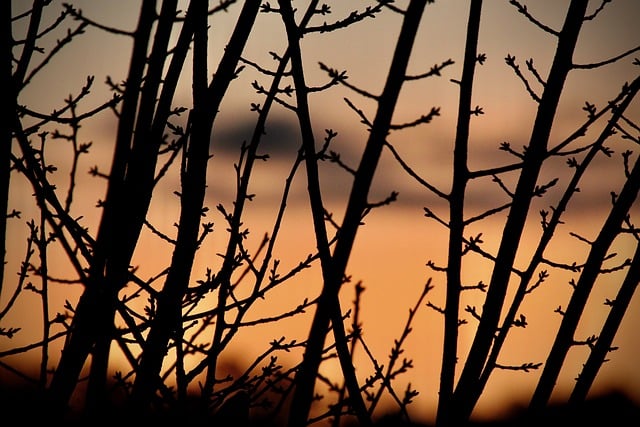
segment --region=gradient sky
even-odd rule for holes
[[[424,267],[429,259],[443,266],[446,261],[446,230],[422,216],[425,205],[445,215],[444,203],[405,175],[387,151],[382,160],[370,200],[383,199],[392,189],[401,192],[397,204],[373,211],[359,234],[347,272],[364,283],[363,308],[364,337],[383,364],[425,282],[432,275],[435,288],[426,298],[437,306],[444,306],[444,279]],[[509,141],[515,149],[527,144],[536,106],[503,58],[514,55],[523,70],[530,57],[541,74],[546,77],[555,46],[554,38],[529,23],[507,0],[486,0],[484,5],[478,51],[487,55],[487,62],[477,69],[473,106],[480,105],[486,113],[472,121],[470,166],[474,169],[511,162],[509,156],[497,148],[502,141]],[[442,113],[432,124],[392,134],[389,139],[421,177],[449,192],[452,148],[457,106],[457,86],[448,80],[460,78],[463,53],[468,0],[437,1],[427,7],[408,73],[417,75],[450,58],[455,62],[438,77],[406,84],[394,117],[396,123],[408,122],[437,105]],[[95,76],[94,90],[83,107],[88,110],[110,95],[103,83],[108,76],[119,82],[126,74],[131,40],[90,28],[42,72],[21,95],[19,102],[44,113],[61,107],[68,94],[77,93],[89,74]],[[308,85],[322,85],[328,80],[317,61],[348,72],[350,83],[376,94],[381,92],[400,23],[399,16],[389,11],[346,30],[305,36],[302,43]],[[248,68],[231,86],[232,95],[223,104],[213,134],[208,207],[223,203],[229,207],[234,194],[233,166],[238,145],[251,134],[255,114],[249,111],[249,102],[263,102],[249,84],[257,78],[266,86],[270,82]],[[245,221],[253,233],[247,247],[254,247],[271,225],[274,204],[278,202],[286,169],[300,142],[294,116],[280,107],[267,124],[267,146],[273,159],[256,169],[257,177],[250,190],[259,196],[248,209]],[[552,135],[551,146],[569,135],[586,117],[581,109],[586,101],[601,106],[618,93],[622,83],[637,77],[639,67],[630,65],[637,52],[617,64],[592,70],[577,70],[571,74]],[[543,362],[560,318],[553,309],[568,302],[570,275],[557,274],[523,306],[531,326],[523,332],[513,332],[503,363]],[[579,64],[599,62],[640,45],[640,1],[615,0],[593,21],[586,22],[573,60]],[[347,97],[372,118],[375,112],[373,103],[342,87],[311,96],[312,121],[320,144],[326,127],[339,132],[335,147],[352,167],[356,167],[367,133],[342,98]],[[440,364],[442,316],[423,305],[417,314],[406,352],[416,366],[405,379],[421,392],[413,411],[430,414],[435,405]],[[618,149],[613,160],[594,165],[595,174],[568,214],[573,226],[594,238],[611,190],[618,190],[622,177]],[[598,387],[620,386],[640,400],[640,374],[635,365],[640,351],[636,326],[640,320],[640,303],[636,297],[614,344],[621,348],[603,368]],[[295,182],[283,235],[278,246],[284,264],[294,264],[315,249],[307,206],[306,185],[301,175]],[[537,373],[496,372],[477,410],[482,417],[516,402],[526,402],[537,379]],[[105,174],[109,169],[116,122],[108,111],[82,127],[81,139],[93,141],[92,153],[80,165],[87,170],[96,164]],[[286,40],[279,16],[261,14],[244,57],[274,69],[268,51],[282,52]],[[73,1],[87,17],[128,31],[135,27],[139,1]],[[333,167],[321,168],[326,205],[340,221],[350,186],[349,176]],[[176,219],[178,179],[170,176],[153,202],[150,218],[168,231]],[[103,183],[82,174],[74,215],[83,216],[86,225],[93,228],[100,216],[94,204],[103,194]],[[210,69],[212,73],[240,9],[237,5],[211,19]],[[610,275],[595,291],[593,307],[584,313],[584,335],[596,334],[605,313],[599,308],[606,297],[611,298],[622,275]],[[156,274],[168,261],[169,250],[151,239],[142,243],[136,255],[142,276]],[[569,1],[547,0],[523,2],[538,20],[559,31]],[[318,274],[306,273],[298,283],[271,297],[292,307],[318,290]],[[479,212],[504,200],[495,185],[470,186],[469,212]],[[585,246],[568,235],[570,229],[561,230],[553,254],[564,262],[585,253]],[[567,360],[558,392],[569,390],[587,352],[577,349]],[[487,251],[497,248],[503,217],[496,217],[467,232],[483,231]],[[221,238],[204,247],[195,263],[194,278],[202,275],[223,242]],[[465,280],[489,282],[489,271],[483,260],[469,258]],[[343,16],[354,6],[361,10],[372,2],[356,1],[329,1],[333,13],[324,18],[328,22]],[[30,214],[30,190],[16,184],[10,206]],[[473,336],[473,318],[461,329],[460,356],[464,356]],[[305,339],[308,325],[299,320],[285,327],[289,338]],[[175,103],[190,104],[190,78],[186,71]],[[18,237],[24,235],[23,223],[9,230],[19,258],[24,253]],[[49,150],[49,159],[63,162],[71,152],[62,148]],[[543,179],[562,172],[564,159],[543,170]],[[373,372],[370,364],[358,348],[358,372]],[[281,324],[260,334],[268,341],[283,333]],[[466,296],[463,303],[482,307],[482,294]],[[47,14],[49,22],[59,14],[62,2],[54,1]],[[236,345],[242,349],[257,338],[240,334]],[[622,258],[634,248],[622,240],[616,248]],[[348,286],[343,291],[344,308],[353,300],[353,288]],[[536,237],[538,220],[534,213],[527,238]],[[275,312],[279,309],[266,305],[254,314]],[[60,172],[58,185],[64,189],[66,176]],[[29,1],[16,1],[14,14]],[[294,6],[303,11],[307,2],[295,1]],[[339,367],[326,364],[327,374]],[[637,115],[640,109],[636,100],[633,110]],[[601,3],[592,1],[591,12]],[[547,201],[535,208],[549,208]],[[396,389],[405,389],[401,379]]]

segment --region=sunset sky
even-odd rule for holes
[[[425,206],[447,218],[447,204],[407,175],[387,150],[381,161],[369,199],[372,203],[383,199],[393,190],[400,192],[397,203],[373,210],[359,232],[347,271],[353,281],[342,289],[343,309],[349,308],[354,296],[353,284],[361,280],[365,288],[361,317],[365,341],[382,364],[386,359],[426,281],[431,277],[434,287],[425,300],[443,308],[445,276],[426,267],[428,260],[446,266],[447,229],[423,216]],[[524,73],[530,57],[543,77],[547,75],[555,47],[555,38],[534,26],[506,0],[488,0],[484,3],[478,51],[487,55],[485,64],[477,68],[472,105],[480,105],[485,113],[471,121],[470,168],[476,169],[512,163],[513,158],[497,148],[505,140],[516,150],[527,144],[537,106],[503,58],[514,55]],[[441,114],[432,123],[390,134],[389,141],[421,177],[444,192],[450,191],[452,155],[459,87],[449,79],[460,79],[469,1],[439,0],[427,6],[409,66],[409,74],[420,74],[449,59],[455,61],[437,77],[406,83],[393,119],[395,123],[409,122],[437,106]],[[123,81],[127,72],[131,39],[90,28],[38,74],[20,96],[19,103],[43,114],[62,107],[69,94],[77,94],[89,75],[95,76],[93,91],[80,107],[89,110],[111,96],[104,80]],[[326,34],[310,33],[301,42],[308,86],[321,86],[329,80],[317,63],[348,72],[349,83],[376,95],[382,91],[401,21],[399,14],[388,11],[345,30]],[[230,209],[235,193],[234,165],[241,142],[250,137],[256,116],[249,106],[264,99],[250,85],[256,79],[267,88],[270,80],[249,67],[233,82],[213,129],[206,206],[220,236],[214,234],[199,252],[192,278],[201,279],[208,267],[217,266],[226,241],[225,222],[215,208],[220,202]],[[254,251],[265,232],[270,233],[285,178],[301,141],[295,115],[283,108],[276,108],[267,124],[265,147],[272,159],[258,166],[251,189],[258,197],[248,206],[244,223],[252,231],[246,247]],[[567,228],[560,228],[549,254],[558,262],[584,261],[587,245],[568,234],[573,231],[594,240],[609,206],[609,192],[618,191],[624,176],[620,153],[630,146],[615,147],[612,158],[599,160],[566,215]],[[524,330],[513,331],[505,348],[502,363],[544,362],[561,317],[553,310],[568,303],[572,274],[554,272],[548,281],[525,301],[523,309],[530,325]],[[585,101],[600,107],[618,94],[623,83],[638,77],[640,67],[632,65],[640,50],[613,65],[571,72],[557,115],[550,146],[562,141],[585,120]],[[412,411],[432,416],[437,399],[442,333],[442,315],[422,303],[415,318],[404,355],[413,360],[414,368],[397,382],[397,390],[405,390],[407,381],[420,392]],[[341,86],[310,96],[312,119],[318,145],[329,127],[339,133],[333,147],[347,164],[356,168],[368,134],[345,97],[373,118],[376,104]],[[574,58],[576,65],[600,62],[640,46],[640,1],[614,0],[592,21],[585,22]],[[79,139],[93,143],[90,153],[81,158],[78,187],[72,212],[94,234],[101,214],[95,203],[104,197],[104,182],[85,173],[95,165],[105,174],[109,171],[117,121],[108,110],[82,125]],[[620,348],[603,368],[596,386],[600,389],[621,388],[640,402],[639,338],[640,299],[636,296],[614,343]],[[316,250],[303,173],[295,180],[276,254],[287,270]],[[475,414],[488,418],[512,404],[527,404],[540,372],[496,371]],[[37,217],[30,187],[18,179],[13,184],[9,207],[23,212],[22,219],[10,222],[4,289],[12,289],[25,249],[26,221]],[[287,40],[279,15],[260,14],[243,58],[275,70],[269,51],[283,53]],[[91,20],[129,31],[135,28],[140,1],[106,1],[84,0],[71,2]],[[321,274],[313,268],[285,288],[276,291],[250,317],[276,314],[318,294]],[[311,311],[287,323],[264,327],[258,335],[240,334],[232,349],[258,355],[273,338],[306,339]],[[165,178],[153,199],[149,219],[166,233],[175,233],[172,224],[178,220],[178,175]],[[320,168],[325,202],[334,219],[340,223],[350,190],[350,175],[330,164]],[[613,298],[624,272],[605,276],[595,288],[578,334],[596,335],[606,314],[604,298]],[[146,233],[135,255],[140,277],[151,277],[169,264],[171,248]],[[215,70],[240,8],[238,4],[210,18],[210,75]],[[505,202],[504,193],[489,179],[469,186],[467,198],[469,216]],[[522,1],[533,16],[553,29],[560,30],[569,0]],[[47,159],[60,167],[54,178],[61,195],[67,190],[69,149],[62,141],[49,142]],[[485,250],[496,253],[505,215],[498,215],[468,229],[468,236],[482,232]],[[534,201],[530,223],[517,262],[524,264],[537,241],[540,209],[548,209],[553,198]],[[571,351],[556,392],[569,392],[587,354],[586,347]],[[311,22],[316,25],[344,17],[353,9],[362,10],[375,1],[327,1],[333,13]],[[473,256],[466,260],[463,278],[471,284],[491,279],[487,261]],[[460,313],[470,323],[460,327],[460,358],[465,358],[477,322],[466,312]],[[191,106],[189,60],[174,103]],[[564,157],[544,168],[540,181],[568,174]],[[631,257],[637,243],[630,238],[617,240],[614,249],[622,259]],[[9,324],[24,322],[32,309],[27,298],[5,322]],[[356,349],[357,371],[364,378],[374,371],[362,348]],[[52,297],[61,311],[64,300],[76,298],[80,287],[68,286]],[[465,293],[461,308],[468,304],[481,309],[484,293]],[[63,9],[61,1],[53,1],[44,20],[51,23]],[[62,258],[51,265],[53,276],[64,277],[69,267]],[[37,340],[24,334],[12,342],[0,341],[0,349]],[[30,0],[13,1],[14,15],[29,7]],[[323,367],[328,375],[340,372],[338,364]],[[638,117],[640,102],[636,100],[628,117]],[[69,19],[56,37],[78,24]],[[304,11],[308,2],[298,0],[293,6]],[[639,222],[640,210],[637,201],[632,213]],[[601,2],[592,0],[588,10],[594,12]],[[20,24],[16,24],[14,38],[22,38]],[[529,78],[538,94],[542,92],[534,77]],[[10,294],[4,290],[0,303]],[[403,8],[409,1],[396,1]]]

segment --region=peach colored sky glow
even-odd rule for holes
[[[364,285],[362,321],[364,337],[374,354],[384,363],[426,281],[432,276],[434,288],[425,299],[443,308],[445,277],[424,266],[430,260],[443,267],[446,263],[447,229],[424,217],[423,208],[427,206],[447,218],[447,205],[406,175],[387,150],[382,160],[369,200],[382,200],[392,189],[400,192],[398,203],[372,211],[359,233],[347,273]],[[497,148],[506,140],[516,149],[528,143],[536,105],[503,59],[511,53],[522,66],[531,57],[543,76],[547,74],[555,47],[554,39],[533,26],[506,1],[485,0],[478,51],[487,54],[487,62],[477,70],[473,104],[482,106],[485,114],[471,121],[470,168],[477,169],[509,163],[513,159]],[[393,122],[408,122],[438,105],[442,114],[430,124],[394,133],[388,139],[417,173],[445,192],[449,192],[458,88],[450,79],[460,79],[468,1],[437,1],[427,7],[408,71],[416,75],[450,58],[456,62],[439,77],[406,83]],[[116,82],[125,78],[130,52],[130,40],[91,28],[39,74],[18,102],[45,113],[62,106],[69,93],[77,93],[89,74],[95,76],[94,90],[83,106],[88,110],[110,96],[104,82],[108,75]],[[400,25],[400,15],[388,12],[341,32],[308,35],[301,41],[308,84],[320,86],[328,80],[317,61],[348,72],[349,82],[373,93],[381,92]],[[263,100],[249,85],[261,76],[249,69],[234,81],[214,127],[209,168],[208,218],[222,234],[226,224],[214,207],[221,202],[229,208],[235,194],[234,164],[241,139],[249,137],[255,117],[248,105]],[[258,196],[248,207],[244,222],[251,231],[246,247],[254,251],[265,232],[270,233],[285,177],[300,140],[294,114],[279,107],[266,127],[273,159],[258,165],[251,189]],[[560,227],[548,257],[559,262],[582,261],[588,252],[584,244],[568,234],[573,230],[587,230],[584,238],[595,239],[612,191],[619,191],[623,176],[619,148],[612,159],[602,159],[566,214],[567,227]],[[544,285],[527,299],[521,311],[527,315],[528,328],[511,332],[501,363],[514,364],[544,361],[561,316],[552,310],[568,304],[571,274],[554,272]],[[552,135],[552,146],[567,137],[587,117],[582,109],[586,101],[601,106],[618,94],[622,84],[637,77],[640,67],[632,65],[634,54],[613,65],[592,70],[572,71]],[[409,381],[420,393],[412,410],[433,417],[436,404],[442,341],[442,315],[423,304],[419,309],[406,347],[406,357],[413,359],[414,369],[399,379],[396,389],[403,391]],[[616,0],[594,21],[586,21],[574,60],[578,64],[601,61],[640,45],[640,1]],[[374,104],[341,86],[310,97],[312,118],[319,144],[327,127],[339,132],[334,148],[355,168],[368,134],[343,98],[354,101],[370,118],[375,114]],[[596,384],[597,389],[622,388],[640,402],[639,340],[640,300],[636,295],[614,343],[620,348],[603,368]],[[285,271],[316,250],[303,173],[296,177],[276,253]],[[495,374],[477,408],[477,417],[489,417],[513,404],[527,404],[540,372],[499,371]],[[10,222],[5,287],[12,286],[25,250],[25,221],[37,217],[28,185],[15,181],[8,207],[23,211],[22,219]],[[79,164],[84,171],[95,165],[108,173],[117,121],[108,110],[82,127],[80,139],[93,142],[92,150]],[[313,267],[253,310],[249,320],[290,308],[318,294],[321,274]],[[305,339],[312,312],[275,326],[264,326],[258,334],[240,333],[233,347],[249,357],[260,353],[273,338]],[[282,52],[286,38],[277,14],[261,15],[244,57],[267,66],[273,65],[268,51]],[[139,1],[73,1],[89,18],[128,30],[135,28]],[[105,183],[82,172],[72,211],[94,234],[100,213],[95,202],[104,197]],[[152,201],[150,221],[166,233],[174,234],[173,222],[177,222],[179,178],[169,175]],[[607,275],[596,286],[578,334],[596,335],[606,314],[604,298],[614,298],[623,273]],[[134,258],[142,278],[153,276],[169,264],[171,247],[146,231]],[[334,167],[321,168],[326,206],[340,223],[350,188],[350,176]],[[211,18],[210,71],[215,69],[240,7]],[[469,188],[468,216],[505,201],[500,189],[488,179]],[[557,30],[561,27],[569,1],[526,1],[532,15]],[[217,267],[226,237],[213,234],[199,253],[192,276],[194,281],[204,276],[207,267]],[[518,261],[525,263],[540,233],[538,210],[548,208],[553,199],[535,200]],[[496,253],[504,219],[502,214],[466,230],[469,236],[482,231],[485,251]],[[61,167],[53,179],[63,195],[68,185],[65,164],[71,152],[62,142],[51,142],[47,159]],[[569,392],[588,351],[579,347],[571,352],[556,393]],[[491,279],[487,261],[473,255],[465,260],[465,278],[470,284]],[[460,313],[470,323],[460,327],[460,358],[464,358],[472,340],[476,322],[467,312]],[[360,9],[373,2],[328,0],[333,12],[326,21],[341,17],[353,7]],[[33,332],[38,331],[40,321],[33,312],[34,296],[6,321],[20,323],[33,316]],[[52,311],[63,311],[64,298],[74,298],[79,285],[59,285]],[[364,379],[374,371],[362,348],[356,349],[357,371]],[[190,106],[190,76],[187,69],[175,102]],[[631,257],[636,243],[630,238],[617,240],[615,249],[621,258]],[[546,167],[540,181],[565,173],[565,158]],[[68,276],[69,266],[61,256],[51,263],[52,276]],[[461,306],[472,305],[481,310],[484,293],[465,293]],[[353,286],[347,284],[342,293],[343,308],[349,308],[354,297]],[[27,344],[37,338],[22,335],[8,344]],[[629,117],[638,117],[640,103],[636,100]],[[60,11],[53,5],[46,19],[54,19]],[[340,367],[328,364],[324,368],[329,375]],[[303,11],[307,2],[296,0],[293,5]],[[640,211],[637,201],[632,212],[638,222]],[[590,11],[601,2],[591,1]]]

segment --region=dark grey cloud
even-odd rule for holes
[[[295,122],[282,118],[275,117],[269,119],[265,126],[265,131],[260,140],[259,154],[269,154],[270,156],[279,157],[289,154],[295,156],[301,144],[301,140],[299,128]],[[236,155],[244,142],[249,143],[254,132],[256,120],[257,116],[245,116],[233,121],[228,120],[221,122],[215,124],[212,136],[212,149],[213,153],[223,155],[225,154]]]

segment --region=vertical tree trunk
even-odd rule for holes
[[[591,244],[591,249],[569,302],[537,386],[530,402],[529,409],[534,412],[542,409],[548,403],[562,366],[568,352],[574,343],[574,334],[588,298],[612,243],[637,196],[640,189],[640,161],[637,161],[625,183],[595,241]]]
[[[0,122],[0,249],[0,296],[2,296],[2,289],[4,281],[4,277],[6,250],[6,225],[8,217],[8,202],[11,164],[10,160],[12,140],[12,131],[16,107],[16,94],[12,76],[12,50],[13,42],[11,20],[11,1],[5,1],[0,7],[0,85],[3,89],[2,104],[1,110],[5,112],[5,119]]]
[[[475,400],[480,397],[493,370],[509,331],[515,320],[521,304],[524,299],[534,274],[543,259],[543,255],[555,232],[557,226],[562,223],[561,218],[569,203],[579,187],[581,179],[598,153],[602,151],[604,143],[610,136],[624,113],[640,89],[640,76],[630,84],[626,92],[619,95],[614,102],[616,106],[609,122],[602,130],[597,140],[582,159],[558,204],[554,207],[552,216],[545,227],[537,247],[528,267],[521,275],[519,284],[511,305],[503,321],[480,379],[480,386],[476,393]],[[607,111],[603,108],[602,113]]]
[[[548,141],[557,108],[567,75],[572,67],[573,53],[583,21],[588,0],[572,0],[559,39],[554,59],[537,112],[533,128],[523,163],[523,167],[515,191],[512,204],[502,235],[501,241],[478,327],[470,350],[453,396],[452,405],[457,409],[451,413],[451,425],[456,425],[468,419],[476,402],[474,398],[480,385],[479,380],[496,332],[513,266],[539,173],[546,154]]]
[[[637,245],[635,253],[632,261],[628,268],[627,274],[614,301],[610,312],[599,336],[591,351],[587,360],[577,378],[575,386],[570,396],[569,401],[570,404],[578,404],[584,401],[595,379],[611,348],[613,340],[622,321],[636,289],[640,281],[640,245]]]
[[[207,63],[207,23],[207,3],[195,1],[190,2],[187,19],[184,25],[189,25],[193,30],[185,31],[184,44],[188,45],[192,34],[194,34],[193,65],[193,99],[194,105],[190,118],[190,140],[187,148],[185,169],[181,173],[183,178],[181,197],[181,212],[176,243],[169,272],[158,302],[157,312],[147,339],[133,389],[131,402],[140,411],[149,403],[153,394],[157,388],[160,371],[170,337],[182,328],[181,317],[182,298],[187,289],[195,255],[206,186],[206,174],[209,155],[209,144],[213,123],[222,99],[231,81],[235,76],[235,70],[259,9],[260,1],[248,0],[242,10],[236,27],[210,87],[207,87],[208,72]]]
[[[477,46],[482,6],[482,0],[472,0],[470,5],[462,77],[460,83],[460,97],[459,102],[453,165],[453,181],[449,201],[450,214],[449,221],[449,245],[448,252],[446,302],[445,311],[443,353],[440,380],[438,402],[437,424],[445,425],[448,418],[457,362],[457,344],[458,338],[460,294],[462,285],[461,281],[464,222],[464,205],[466,186],[469,179],[469,172],[467,163],[469,131],[471,116],[471,101],[473,90],[473,82],[477,57]]]
[[[210,395],[214,386],[218,360],[226,327],[225,312],[231,278],[236,265],[236,255],[241,236],[242,217],[247,199],[248,189],[258,148],[265,129],[265,124],[275,100],[279,92],[280,83],[285,73],[290,56],[288,49],[280,60],[268,92],[261,107],[246,154],[242,172],[230,222],[229,239],[223,260],[223,264],[216,276],[216,284],[219,285],[217,307],[218,312],[211,345],[205,362],[192,371],[192,375],[196,375],[203,369],[207,369],[205,384],[202,394],[206,396]],[[300,25],[302,27],[306,26],[313,13],[318,0],[312,0],[309,5]],[[216,89],[212,94],[215,104],[220,104],[224,93]],[[247,20],[245,19],[238,22],[240,29]]]
[[[117,223],[115,217],[116,201],[123,190],[125,170],[128,161],[133,129],[144,68],[146,64],[147,48],[155,18],[155,0],[144,0],[141,6],[138,24],[135,33],[131,59],[119,122],[115,149],[103,213],[93,253],[88,281],[80,298],[72,321],[70,333],[62,351],[61,357],[49,387],[49,397],[56,413],[62,411],[69,401],[86,360],[95,341],[96,308],[105,286],[103,278],[107,255],[113,250],[112,238],[115,234]]]
[[[3,28],[0,42],[3,50],[0,54],[1,58],[0,81],[5,92],[2,98],[3,110],[7,115],[8,120],[3,120],[0,126],[0,239],[2,246],[0,250],[1,261],[0,270],[0,296],[2,291],[4,275],[6,248],[6,232],[11,164],[10,160],[11,156],[12,134],[19,128],[16,108],[18,96],[24,85],[24,81],[36,44],[43,11],[46,5],[45,0],[34,0],[26,36],[20,57],[17,63],[15,71],[12,76],[13,64],[13,50],[14,42],[12,32],[12,15],[11,2],[7,2],[2,8],[0,17]]]
[[[355,176],[345,215],[333,255],[332,276],[329,281],[325,281],[312,323],[302,363],[296,374],[295,380],[296,386],[294,392],[288,423],[289,427],[303,427],[306,423],[313,396],[313,392],[331,315],[337,300],[357,231],[361,223],[363,213],[368,205],[367,197],[389,128],[398,97],[405,78],[406,69],[422,14],[427,2],[423,0],[412,0],[407,8],[390,69],[384,89],[378,101],[378,108],[360,164]]]
[[[305,82],[302,57],[300,46],[300,29],[295,23],[293,11],[290,0],[279,0],[281,7],[281,13],[287,32],[289,49],[291,56],[293,78],[296,90],[297,114],[302,136],[307,175],[307,187],[310,200],[316,244],[320,258],[323,281],[325,283],[335,279],[335,274],[333,266],[325,223],[325,210],[322,199],[315,144],[308,102],[308,89]],[[349,394],[350,403],[359,421],[360,425],[367,426],[371,425],[371,420],[362,397],[349,350],[341,312],[339,299],[337,292],[333,297],[333,301],[326,302],[331,308],[330,318],[335,339],[338,356],[345,381]]]

